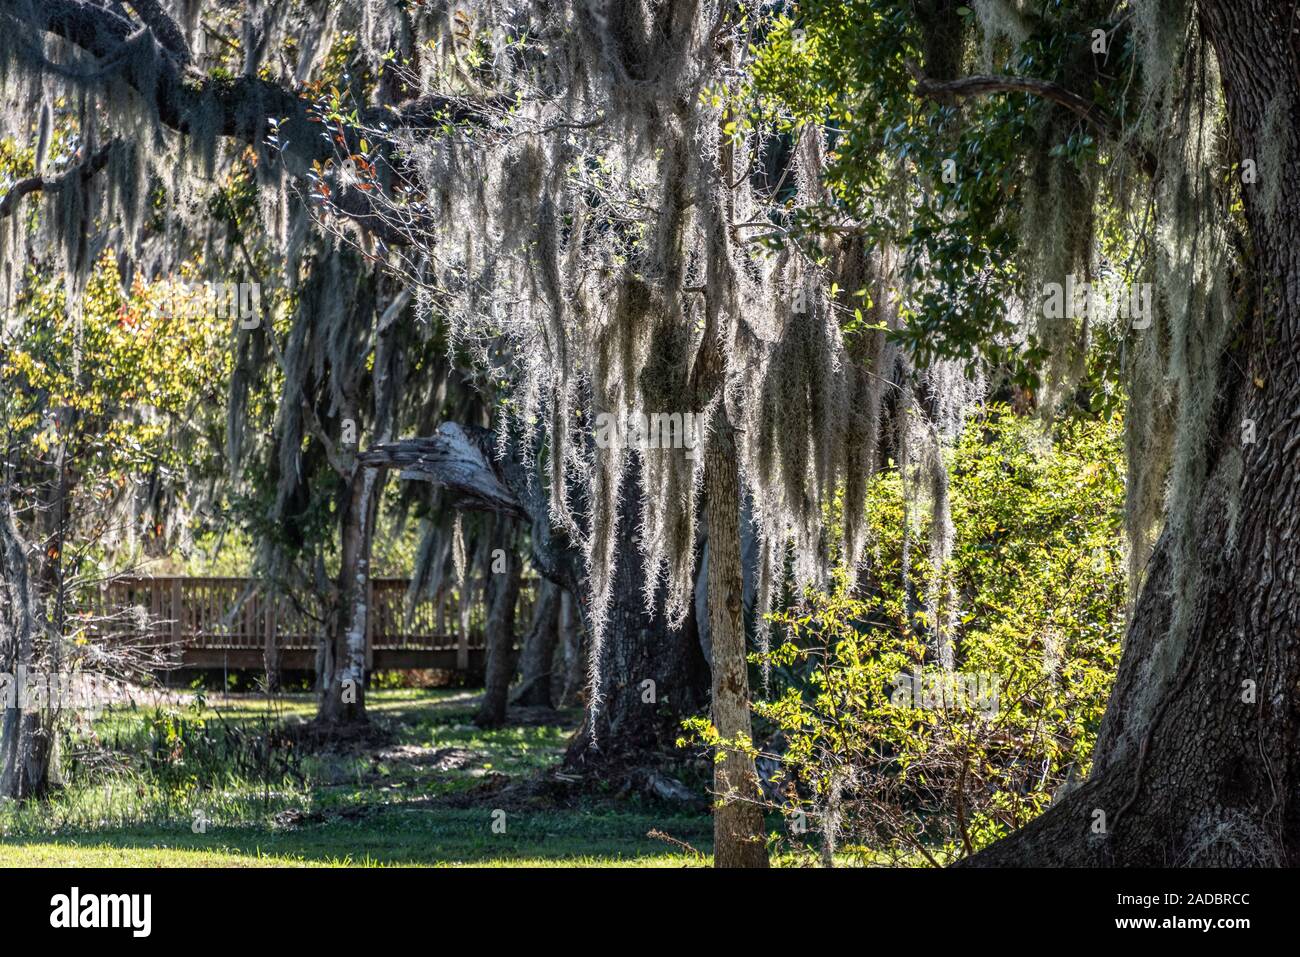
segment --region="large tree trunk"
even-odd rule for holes
[[[59,702],[53,688],[45,700],[34,701],[29,710],[23,694],[39,695],[39,686],[47,680],[59,681],[61,668],[57,643],[41,642],[41,634],[50,626],[38,599],[40,595],[53,595],[56,634],[61,631],[66,609],[65,586],[62,572],[67,491],[66,474],[61,467],[59,491],[53,507],[44,517],[52,522],[34,580],[28,564],[29,549],[18,528],[6,487],[0,490],[0,672],[7,677],[0,685],[0,699],[6,699],[11,691],[16,696],[14,707],[4,707],[0,728],[0,796],[20,800],[43,796],[48,792],[57,753],[55,746]]]
[[[516,671],[515,632],[514,622],[521,582],[522,563],[515,551],[514,519],[498,515],[494,546],[505,551],[505,568],[499,571],[494,568],[490,580],[488,618],[486,626],[486,653],[485,688],[481,707],[474,722],[483,727],[497,727],[505,723],[510,685]]]
[[[1243,188],[1253,256],[1255,307],[1244,319],[1238,354],[1223,356],[1219,416],[1205,442],[1209,476],[1190,531],[1200,584],[1193,594],[1177,594],[1172,575],[1176,545],[1172,532],[1160,540],[1130,626],[1113,694],[1099,734],[1095,766],[1090,778],[1040,818],[970,860],[974,865],[1294,865],[1300,858],[1300,725],[1296,689],[1300,687],[1300,481],[1296,448],[1300,441],[1300,158],[1297,145],[1300,111],[1293,0],[1201,0],[1201,27],[1217,52],[1231,125],[1243,159],[1271,155],[1280,183]],[[1244,420],[1254,420],[1259,440],[1239,454],[1234,449]],[[1286,117],[1269,131],[1265,113],[1283,103]],[[1180,606],[1191,622],[1185,630],[1171,627]]]
[[[365,707],[366,652],[371,543],[380,471],[358,465],[352,478],[348,504],[342,519],[341,553],[337,605],[331,617],[331,627],[318,658],[320,693],[317,721],[324,724],[365,724],[368,720]]]
[[[17,529],[7,497],[0,499],[0,668],[12,681],[32,666],[35,635],[37,626],[27,562],[27,551]],[[17,700],[14,707],[5,707],[0,732],[0,796],[17,799],[41,796],[47,784],[51,736],[39,713],[23,713],[21,700]]]
[[[585,721],[568,746],[565,763],[570,770],[604,774],[614,767],[648,766],[658,755],[677,755],[682,719],[702,712],[708,700],[709,665],[702,655],[693,618],[677,631],[670,630],[662,614],[647,615],[642,584],[642,557],[635,541],[640,522],[640,496],[631,493],[621,497],[616,570],[600,672],[600,707],[588,702]],[[396,442],[369,450],[359,458],[363,463],[385,468],[401,468],[403,478],[434,481],[448,491],[449,499],[457,507],[488,511],[528,521],[532,560],[542,574],[562,587],[566,596],[582,590],[580,552],[567,540],[556,536],[540,486],[524,471],[515,455],[499,461],[491,456],[492,436],[472,427],[444,422],[433,437]],[[562,610],[561,630],[571,638],[568,650],[576,654],[581,640],[578,609],[571,603],[568,624]],[[625,480],[628,488],[637,488],[636,466],[630,464]],[[581,673],[583,657],[571,658]]]
[[[734,432],[728,420],[723,402],[719,401],[714,424],[706,449],[704,477],[709,540],[708,589],[712,668],[712,722],[725,741],[751,740],[750,700],[744,619],[743,582],[739,520],[741,506]],[[763,815],[756,801],[762,796],[753,757],[729,748],[715,766],[714,854],[716,867],[766,867],[768,863]]]
[[[524,706],[553,707],[553,674],[556,648],[559,636],[561,589],[553,583],[544,579],[539,582],[533,620],[523,645],[520,662],[521,682],[512,700],[515,704]]]
[[[647,613],[643,589],[643,561],[635,539],[641,523],[640,495],[632,493],[621,496],[617,533],[616,566],[599,675],[599,706],[588,701],[584,724],[569,744],[565,764],[572,769],[601,774],[615,768],[652,766],[662,756],[681,756],[676,740],[682,735],[681,720],[703,711],[707,705],[709,667],[701,652],[693,616],[677,631],[670,629],[664,615]],[[636,466],[629,464],[628,487],[636,488]],[[653,607],[661,609],[664,602],[656,600]]]

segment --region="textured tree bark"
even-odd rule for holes
[[[564,588],[561,592],[558,625],[560,645],[563,651],[564,671],[562,687],[559,698],[559,708],[570,708],[580,705],[585,672],[584,665],[585,660],[583,634],[579,619],[577,602],[568,590]]]
[[[752,512],[747,500],[740,517],[741,543],[741,557],[743,581],[743,614],[748,634],[753,634],[755,606],[757,599],[757,581],[760,558],[760,545],[752,520]],[[707,661],[713,659],[708,622],[708,529],[706,520],[701,522],[699,537],[703,542],[696,574],[696,584],[694,601],[699,630],[700,645]]]
[[[339,601],[331,619],[330,633],[324,642],[319,660],[320,699],[317,721],[322,724],[345,725],[362,725],[368,722],[365,707],[366,643],[368,615],[371,539],[377,500],[378,469],[358,466],[353,475],[348,506],[342,520],[340,572],[338,582]]]
[[[73,474],[63,445],[56,456],[56,491],[53,500],[36,509],[33,533],[43,546],[31,550],[19,529],[7,487],[0,489],[0,670],[6,677],[0,684],[0,700],[6,701],[0,726],[0,796],[21,800],[47,795],[56,772],[56,730],[59,718],[58,683],[62,677],[61,647],[57,637],[64,633],[67,613],[67,589],[63,562],[68,518],[69,481]],[[73,411],[64,408],[61,421],[73,421]],[[16,695],[14,708],[6,706],[9,693]],[[34,696],[31,702],[24,701],[25,695]]]
[[[750,700],[745,629],[739,519],[741,503],[734,432],[728,420],[723,403],[719,402],[706,450],[704,476],[710,554],[708,572],[709,615],[712,656],[712,722],[721,736],[728,741],[751,738]],[[715,765],[714,856],[717,867],[767,867],[768,863],[763,816],[756,802],[761,794],[753,757],[730,749]]]
[[[490,604],[486,629],[486,654],[485,687],[482,704],[474,722],[483,727],[497,727],[505,723],[510,685],[515,673],[516,659],[514,622],[521,581],[522,562],[515,552],[515,537],[512,519],[499,515],[495,537],[496,547],[505,550],[506,569],[492,573],[490,588]]]
[[[635,540],[641,514],[640,495],[624,494],[620,504],[615,579],[600,670],[600,706],[593,709],[589,701],[583,726],[570,742],[565,761],[567,767],[589,773],[606,773],[621,767],[649,767],[665,756],[681,756],[675,742],[681,735],[681,720],[705,710],[709,684],[708,665],[701,652],[693,616],[677,632],[669,628],[663,614],[648,615],[643,591],[642,560]],[[631,464],[626,481],[635,489],[636,467]],[[662,608],[662,601],[656,601],[653,607]]]
[[[1202,27],[1217,54],[1232,130],[1243,158],[1272,154],[1281,183],[1243,189],[1253,255],[1254,306],[1244,317],[1237,353],[1222,358],[1218,424],[1205,441],[1210,476],[1192,528],[1201,584],[1195,595],[1171,594],[1172,543],[1167,536],[1157,546],[1128,634],[1113,694],[1099,736],[1094,769],[1088,780],[1042,816],[970,860],[976,866],[1017,865],[1294,865],[1300,858],[1300,714],[1300,485],[1296,450],[1300,443],[1300,153],[1300,95],[1292,0],[1202,0],[1198,7]],[[1177,603],[1195,599],[1185,637],[1171,627]],[[1259,440],[1240,447],[1241,423],[1253,419]],[[1285,104],[1286,120],[1270,127],[1265,114],[1276,103]]]
[[[0,498],[0,668],[15,681],[20,670],[31,667],[35,634],[37,626],[27,562],[27,552],[14,520],[8,498]],[[39,714],[24,714],[19,700],[14,707],[5,707],[0,732],[0,796],[20,800],[41,795],[47,787],[50,737]]]
[[[49,791],[50,769],[53,753],[53,734],[42,714],[38,712],[24,713],[19,709],[6,708],[0,742],[4,764],[0,772],[0,795],[17,800],[43,797]]]
[[[524,706],[553,707],[553,672],[556,648],[559,636],[560,588],[544,579],[539,582],[535,609],[529,632],[524,641],[520,659],[521,680],[512,702]]]

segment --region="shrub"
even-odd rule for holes
[[[842,572],[832,588],[771,616],[774,644],[766,659],[773,676],[773,697],[754,706],[781,745],[766,756],[780,766],[769,794],[789,817],[796,836],[810,826],[822,835],[823,855],[858,852],[879,859],[944,862],[976,851],[1045,810],[1055,792],[1086,775],[1097,729],[1113,679],[1125,617],[1126,582],[1123,569],[1121,427],[1117,420],[1070,422],[1044,437],[1039,424],[995,405],[966,427],[948,461],[955,542],[950,560],[939,571],[922,562],[903,568],[904,512],[901,480],[896,470],[883,472],[873,483],[866,506],[875,541],[868,567],[853,580]],[[955,671],[945,673],[934,658],[931,623],[921,600],[938,574],[955,587],[960,602]],[[925,541],[926,527],[913,521],[911,541]]]

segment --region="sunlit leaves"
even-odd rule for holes
[[[842,840],[945,857],[981,847],[1040,813],[1065,780],[1085,775],[1118,657],[1126,593],[1120,530],[1124,482],[1119,421],[1074,422],[1046,436],[1038,423],[996,406],[967,427],[953,453],[949,470],[956,548],[943,574],[952,576],[963,599],[957,639],[957,674],[997,686],[996,707],[987,713],[968,706],[937,710],[898,696],[899,676],[937,669],[928,636],[933,625],[919,601],[933,572],[927,561],[903,567],[903,539],[908,523],[897,473],[885,472],[873,484],[865,504],[873,539],[867,575],[852,598],[845,574],[834,588],[774,616],[775,647],[767,657],[775,690],[755,711],[781,733],[782,769],[792,802],[817,820],[836,786],[852,782],[852,792],[839,794]],[[912,510],[910,540],[923,541],[928,530]]]

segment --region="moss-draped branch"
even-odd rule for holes
[[[133,4],[148,29],[159,36],[162,52],[150,57],[123,56],[131,44],[139,42],[142,26],[120,13],[84,0],[47,0],[36,6],[28,0],[0,0],[0,17],[34,45],[40,34],[56,35],[95,59],[101,67],[112,65],[114,69],[100,71],[106,84],[113,78],[123,81],[141,97],[162,126],[184,134],[204,131],[256,147],[267,139],[269,119],[278,121],[279,154],[290,176],[304,178],[313,163],[335,159],[340,149],[355,150],[364,135],[386,159],[393,155],[395,136],[381,131],[436,132],[452,124],[484,124],[510,104],[501,101],[477,102],[431,94],[395,107],[369,107],[359,112],[356,124],[341,123],[332,132],[343,137],[344,145],[324,135],[310,99],[280,82],[257,76],[201,75],[189,67],[179,32],[147,13],[151,4]],[[404,244],[407,234],[392,228],[379,208],[382,204],[359,190],[342,188],[335,192],[332,208],[390,244]],[[0,218],[11,213],[23,195],[51,186],[53,181],[25,181],[0,200]]]

